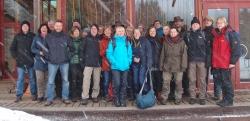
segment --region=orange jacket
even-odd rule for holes
[[[106,57],[106,49],[107,49],[110,38],[109,38],[105,36],[104,35],[100,42],[100,55],[102,59],[102,66],[101,66],[103,71],[109,71],[110,69],[110,65]]]

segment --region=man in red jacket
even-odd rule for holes
[[[219,96],[219,93],[217,89],[222,88],[223,99],[216,104],[222,107],[231,106],[233,105],[233,101],[234,93],[231,78],[231,69],[234,68],[236,63],[240,56],[240,39],[237,33],[229,26],[225,17],[219,17],[216,22],[217,28],[212,31],[214,38],[212,46],[212,65],[213,71],[212,71],[214,79],[215,88],[215,94],[218,94],[214,96]]]

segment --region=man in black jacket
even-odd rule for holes
[[[65,33],[63,31],[63,25],[62,21],[59,20],[55,22],[55,27],[54,25],[55,30],[46,37],[45,41],[48,52],[44,54],[48,60],[48,76],[47,95],[47,101],[45,105],[46,106],[51,106],[49,105],[53,104],[55,83],[55,78],[57,70],[60,69],[62,81],[62,99],[63,103],[68,104],[70,103],[69,98],[69,83],[68,79],[69,61],[70,59],[69,54],[70,56],[69,51],[73,50],[72,49],[71,45],[72,46],[69,36]]]
[[[80,49],[80,54],[82,61],[83,63],[84,61],[84,69],[83,76],[84,74],[82,89],[83,89],[82,94],[82,104],[85,105],[88,103],[89,93],[91,78],[92,72],[93,74],[93,87],[92,98],[93,102],[98,102],[98,100],[97,96],[99,95],[100,85],[100,73],[101,75],[100,58],[101,60],[99,53],[100,48],[99,47],[99,38],[97,34],[98,34],[98,26],[94,24],[91,27],[90,34],[83,40],[82,45]]]
[[[37,93],[36,86],[35,77],[34,73],[33,66],[34,61],[33,60],[34,56],[31,51],[31,46],[33,39],[35,35],[34,33],[30,32],[30,25],[28,21],[23,21],[21,24],[21,32],[19,33],[15,36],[10,48],[10,50],[11,54],[16,61],[17,65],[17,69],[18,77],[16,85],[16,98],[15,102],[19,102],[22,98],[23,94],[24,81],[25,73],[28,73],[29,75],[30,91],[32,95],[32,100],[35,101],[37,97]]]
[[[196,83],[198,83],[198,87],[200,92],[199,95],[199,104],[201,105],[205,105],[206,91],[206,79],[205,81],[206,75],[206,69],[205,65],[206,59],[207,53],[206,55],[207,49],[206,51],[207,45],[207,44],[204,32],[202,31],[200,26],[200,22],[197,17],[194,17],[192,21],[191,22],[191,27],[192,27],[190,32],[186,33],[186,36],[184,36],[184,39],[188,48],[188,63],[189,61],[188,68],[188,72],[190,96],[191,97],[189,102],[190,104],[194,104],[195,103],[196,93],[195,91],[196,87]]]

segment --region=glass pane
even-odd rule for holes
[[[33,0],[4,0],[4,13],[5,19],[9,22],[13,22],[18,21],[16,22],[21,22],[25,20],[30,21],[28,22],[32,22],[33,20]]]
[[[172,22],[174,17],[176,16],[180,16],[184,21],[188,28],[190,27],[190,23],[194,15],[194,0],[176,0],[176,2],[173,2],[173,0],[136,0],[136,4],[135,2],[136,8],[136,21],[137,25],[140,24],[147,26],[151,25],[153,21],[157,19],[161,21],[164,25],[165,24]]]
[[[119,21],[123,23],[126,23],[126,17],[125,12],[126,4],[126,0],[67,0],[67,18],[68,28],[70,28],[73,20],[76,19],[80,20],[81,24],[86,27],[94,23],[100,25],[109,25],[113,24],[117,21]]]
[[[229,10],[227,9],[208,9],[208,16],[209,16],[216,20],[216,18],[223,16],[227,18],[228,21],[229,19],[228,20],[229,16]]]
[[[250,47],[250,33],[249,35],[250,27],[250,8],[241,8],[239,11],[239,23],[240,37],[242,41],[241,48],[242,46],[242,55],[240,59],[240,77],[241,81],[246,81],[250,82],[250,55],[249,51]]]
[[[42,15],[42,21],[45,22],[51,20],[56,20],[56,13],[57,1],[55,0],[43,0],[42,3],[42,9],[43,15],[42,13],[43,17]]]

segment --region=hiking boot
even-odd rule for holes
[[[13,102],[17,103],[22,100],[22,97],[16,97],[16,100]]]
[[[92,100],[94,103],[98,103],[99,102],[98,98],[92,98]]]
[[[223,101],[221,101],[215,104],[219,105],[217,106],[224,107],[233,106],[233,102],[225,101],[221,100]]]
[[[199,104],[201,105],[205,105],[206,104],[206,100],[204,99],[200,99]]]
[[[159,101],[161,105],[166,105],[167,104],[167,100],[165,99],[163,99]]]
[[[126,107],[126,101],[121,101],[120,106],[122,107]]]
[[[44,106],[49,106],[53,104],[53,102],[51,101],[47,101]]]
[[[194,98],[190,98],[189,103],[190,104],[192,105],[195,104],[195,99]]]
[[[44,101],[44,97],[40,97],[36,100],[40,103]]]
[[[72,102],[77,102],[78,99],[76,98],[72,98]]]
[[[33,96],[32,97],[32,101],[37,101],[37,96],[35,95]]]
[[[217,101],[220,99],[218,96],[214,96],[213,98],[212,96],[212,100]]]
[[[65,99],[61,101],[65,104],[70,104],[70,100],[66,99]]]
[[[88,99],[82,99],[81,101],[81,105],[87,105],[88,103]]]
[[[181,101],[180,99],[176,99],[174,103],[176,104],[174,105],[180,105]]]
[[[114,104],[116,107],[120,107],[121,105],[119,101],[120,100],[114,100]]]

